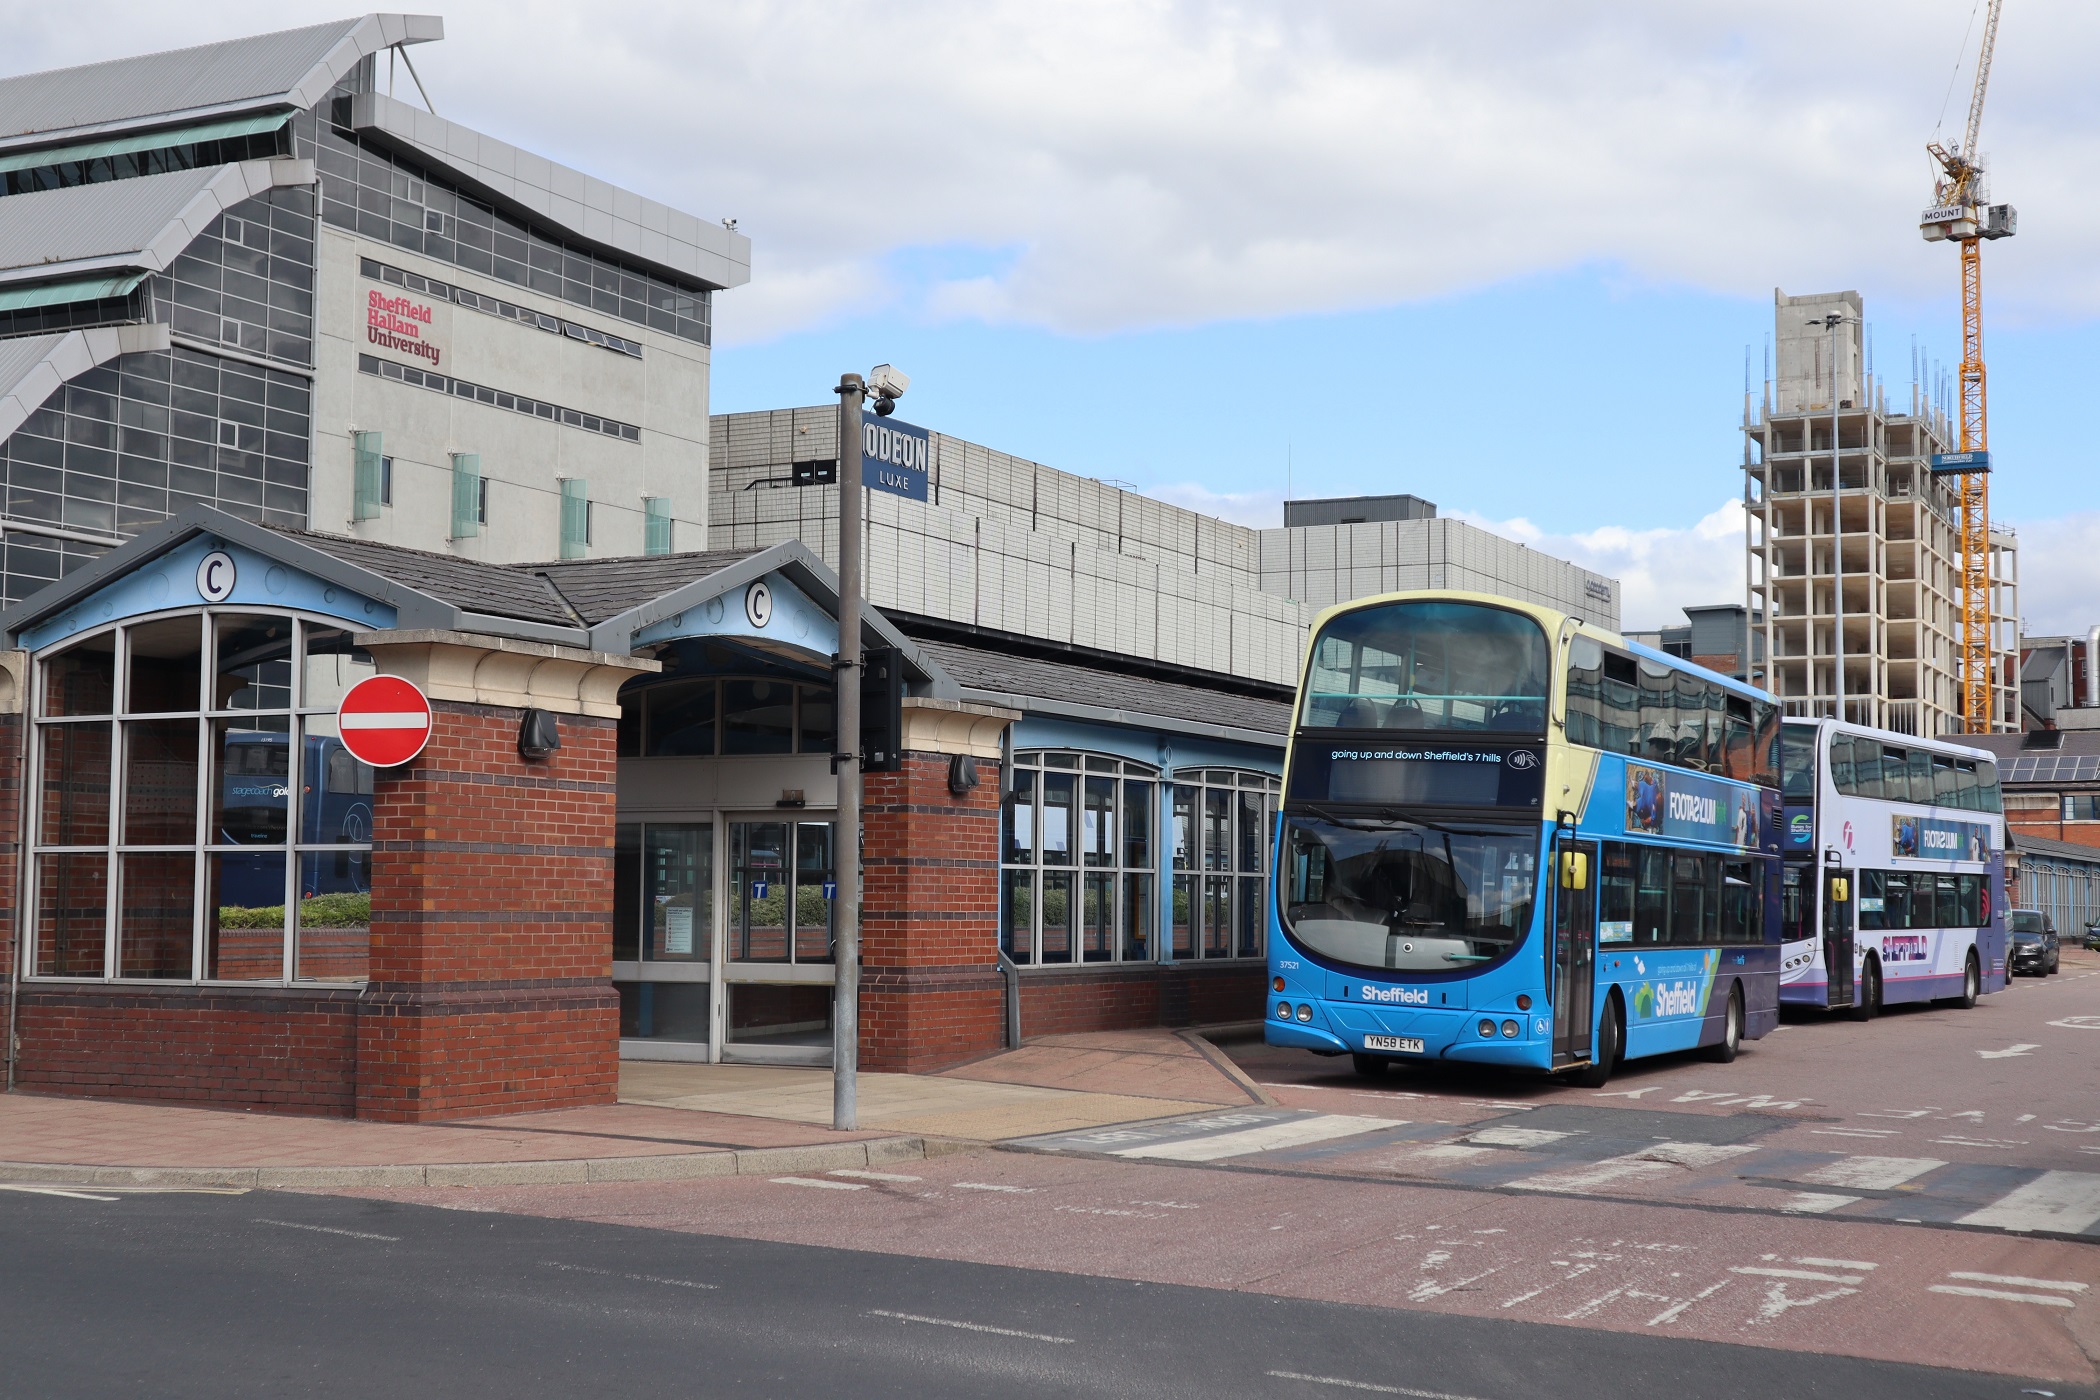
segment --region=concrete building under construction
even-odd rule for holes
[[[1911,381],[1890,405],[1890,385],[1872,370],[1857,291],[1796,296],[1775,292],[1774,352],[1761,396],[1745,394],[1746,593],[1751,611],[1762,614],[1768,686],[1791,715],[1834,716],[1842,696],[1844,719],[1908,733],[1939,734],[1964,728],[1959,670],[1961,614],[1957,476],[1932,474],[1931,456],[1950,451],[1956,430],[1948,391],[1914,361]],[[1993,528],[1990,559],[1994,684],[1991,730],[2018,729],[2017,544],[2011,530]]]

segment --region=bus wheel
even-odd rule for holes
[[[1390,1062],[1386,1058],[1362,1053],[1352,1053],[1352,1064],[1357,1075],[1368,1077],[1379,1077],[1384,1075]]]
[[[1866,959],[1848,1018],[1856,1022],[1865,1022],[1873,1019],[1880,1009],[1882,997],[1881,977],[1877,958],[1870,956]]]
[[[1607,1083],[1623,1050],[1623,1032],[1619,1000],[1615,996],[1609,999],[1600,1021],[1591,1064],[1575,1071],[1570,1081],[1579,1087],[1600,1088]]]
[[[1974,1009],[1980,998],[1980,969],[1976,954],[1971,950],[1965,962],[1963,990],[1957,1001],[1959,1006],[1964,1009]]]
[[[1742,1038],[1743,1012],[1741,988],[1738,984],[1731,988],[1725,1015],[1723,1037],[1719,1043],[1707,1048],[1707,1058],[1713,1062],[1725,1064],[1733,1062],[1740,1048]]]

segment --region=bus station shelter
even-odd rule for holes
[[[126,543],[0,615],[0,769],[16,791],[3,822],[11,1083],[45,1091],[217,1103],[307,1113],[417,1121],[610,1101],[621,1057],[828,1064],[832,984],[835,577],[805,546],[509,565],[245,522],[201,505]],[[1262,1014],[1266,860],[1289,707],[1271,700],[1042,652],[908,631],[874,612],[867,633],[901,668],[900,762],[866,777],[861,1060],[867,1069],[933,1070],[997,1051],[1018,1034],[1251,1020]],[[341,745],[336,708],[349,685],[375,673],[409,678],[432,702],[428,746],[400,767],[366,768]]]

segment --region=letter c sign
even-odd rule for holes
[[[235,561],[225,551],[212,551],[201,560],[196,573],[196,585],[200,598],[209,603],[220,603],[229,599],[235,588],[237,576]]]

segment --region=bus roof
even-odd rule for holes
[[[1589,623],[1552,608],[1500,595],[1453,589],[1403,590],[1364,597],[1329,606],[1318,614],[1308,634],[1308,663],[1311,642],[1333,619],[1347,613],[1396,602],[1431,600],[1475,602],[1523,613],[1539,623],[1550,634],[1556,634],[1563,623],[1572,623],[1578,633],[1677,671],[1686,672],[1714,681],[1733,694],[1762,703],[1777,705],[1777,699],[1764,690]]]
[[[1782,719],[1783,725],[1840,730],[1848,734],[1877,739],[1898,747],[1919,748],[1998,763],[2000,757],[1992,751],[1947,739],[1916,735],[1823,717],[1789,717]]]

